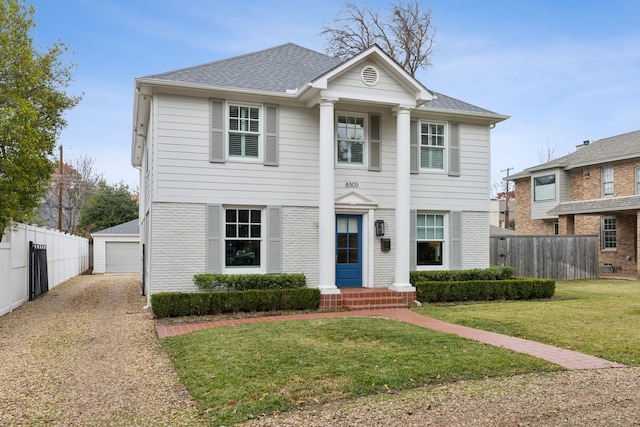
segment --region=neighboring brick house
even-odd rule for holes
[[[611,264],[625,272],[638,274],[638,237],[640,201],[640,130],[588,143],[588,141],[578,146],[576,151],[563,157],[527,169],[508,178],[515,183],[517,211],[516,216],[516,232],[520,235],[577,234],[582,235],[598,235],[600,243],[599,265]]]

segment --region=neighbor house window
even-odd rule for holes
[[[420,129],[420,167],[424,169],[435,169],[444,170],[445,133],[445,124],[421,122]]]
[[[339,114],[337,118],[337,160],[338,164],[353,165],[364,165],[364,149],[366,141],[365,128],[365,116],[354,114]]]
[[[225,247],[226,255],[225,267],[260,267],[261,263],[262,223],[262,209],[247,209],[243,208],[235,209],[226,208],[225,213]]]
[[[538,201],[553,200],[556,198],[556,174],[551,174],[549,175],[542,176],[533,178],[534,188],[534,201]]]
[[[443,258],[445,238],[444,214],[433,214],[425,213],[423,214],[417,214],[416,223],[417,265],[428,266],[443,266]]]
[[[603,167],[601,177],[602,175],[602,192],[603,196],[613,196],[614,192],[614,174],[613,167]]]
[[[640,195],[640,167],[636,167],[635,170],[635,193],[636,195]]]
[[[614,249],[617,247],[616,230],[616,217],[606,217],[602,219],[602,249]]]
[[[229,123],[228,132],[228,154],[230,158],[248,158],[259,159],[260,129],[260,108],[256,106],[247,106],[231,104],[228,107],[228,119]]]

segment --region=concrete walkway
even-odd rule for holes
[[[283,316],[270,316],[216,321],[192,324],[172,325],[156,325],[156,330],[160,338],[169,337],[220,326],[230,326],[243,324],[292,320],[303,320],[324,318],[355,317],[371,316],[389,318],[446,333],[453,334],[494,346],[508,349],[540,358],[559,365],[570,370],[577,370],[626,367],[624,365],[581,353],[523,339],[449,323],[418,314],[408,309],[388,309],[381,310],[329,312],[302,314],[295,314]]]

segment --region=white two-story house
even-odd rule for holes
[[[331,306],[344,288],[387,288],[398,292],[405,301],[412,301],[416,294],[408,279],[410,270],[489,267],[490,129],[507,117],[428,90],[375,45],[345,62],[291,43],[262,51],[135,80],[133,166],[140,169],[140,203],[141,241],[144,245],[143,280],[148,295],[163,291],[193,291],[193,275],[206,272],[235,273],[305,273],[308,286],[321,289],[323,306]]]

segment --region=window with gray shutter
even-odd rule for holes
[[[462,269],[462,235],[461,212],[459,211],[451,211],[450,215],[451,221],[451,261],[450,268],[453,270],[458,270]]]
[[[210,123],[211,127],[210,138],[210,162],[221,163],[225,163],[225,128],[224,124],[225,120],[224,102],[220,100],[211,100],[210,105]]]
[[[279,111],[277,105],[265,105],[265,140],[264,161],[264,165],[269,166],[278,166],[279,162],[278,130],[278,115]]]
[[[267,214],[268,228],[267,233],[268,237],[267,244],[267,273],[282,273],[282,252],[281,245],[282,241],[281,234],[281,207],[277,206],[269,206],[267,209]]]
[[[418,121],[411,121],[410,128],[410,174],[418,174],[420,169],[419,162],[419,155],[418,132]]]
[[[380,116],[376,114],[371,114],[369,120],[369,145],[370,149],[369,156],[369,171],[381,171],[381,151],[380,128]]]
[[[459,127],[458,123],[449,123],[449,176],[460,176],[460,150],[459,131]]]
[[[207,211],[207,221],[206,225],[207,229],[206,267],[206,271],[209,273],[221,273],[221,260],[220,219],[221,206],[217,205],[209,205],[206,207]]]
[[[417,252],[416,229],[416,214],[417,214],[416,210],[411,210],[410,213],[410,250],[409,254],[410,258],[410,271],[417,271]]]

